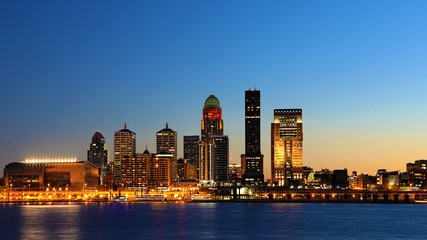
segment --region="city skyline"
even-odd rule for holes
[[[346,169],[373,174],[379,169],[405,170],[405,163],[427,158],[427,125],[427,113],[423,94],[427,88],[427,64],[426,33],[424,29],[426,3],[421,1],[406,3],[387,4],[383,1],[373,2],[343,3],[338,1],[333,4],[274,3],[274,8],[260,3],[192,3],[183,4],[173,3],[167,11],[161,3],[140,3],[117,8],[112,5],[52,3],[49,7],[36,2],[24,4],[6,3],[0,14],[1,22],[7,23],[2,28],[5,38],[1,39],[1,78],[5,85],[1,91],[2,110],[0,144],[0,165],[21,160],[30,155],[76,155],[81,161],[86,159],[87,147],[94,132],[99,130],[105,138],[112,159],[114,132],[120,130],[124,122],[137,134],[137,152],[144,152],[146,144],[151,153],[155,148],[155,134],[167,121],[178,134],[178,157],[183,155],[183,136],[200,134],[200,111],[207,96],[214,93],[221,101],[225,132],[229,137],[231,163],[240,163],[240,154],[244,152],[244,90],[255,87],[262,91],[261,112],[261,151],[264,156],[264,174],[270,178],[270,124],[273,120],[273,109],[300,108],[304,110],[304,164],[313,168]],[[77,19],[75,13],[80,11],[81,16]]]

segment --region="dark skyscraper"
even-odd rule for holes
[[[219,100],[214,96],[216,95],[211,95],[206,99],[205,104],[203,110],[203,118],[201,122],[201,134],[202,140],[205,140],[209,138],[213,135],[223,135],[223,129],[222,110],[220,106]]]
[[[189,161],[188,162],[191,164],[196,164],[198,163],[199,153],[199,146],[198,141],[199,143],[200,137],[197,135],[193,135],[191,136],[184,136],[184,159]]]
[[[103,176],[106,174],[108,166],[108,161],[109,157],[107,147],[105,143],[105,139],[101,133],[96,131],[92,138],[92,141],[90,145],[90,150],[89,148],[88,153],[87,160],[92,163],[97,167],[99,168],[99,173],[101,185],[103,182]]]
[[[244,154],[245,162],[245,171],[243,177],[245,184],[250,185],[260,185],[264,182],[263,167],[263,155],[261,155],[260,144],[261,140],[260,135],[260,91],[255,89],[251,89],[245,92],[245,156]]]
[[[229,156],[229,141],[228,136],[224,135],[214,135],[211,137],[213,144],[214,147],[213,152],[213,161],[214,181],[227,181],[228,179]]]

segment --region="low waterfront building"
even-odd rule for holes
[[[75,158],[31,158],[21,162],[14,162],[5,166],[4,171],[5,186],[12,190],[18,190],[37,191],[44,190],[47,188],[51,188],[74,191],[79,191],[87,189],[97,189],[99,178],[98,169],[95,165],[87,161],[79,161]]]
[[[398,189],[400,184],[399,171],[386,171],[386,169],[379,169],[377,172],[376,176],[377,184],[380,187],[385,190],[396,190]]]
[[[229,166],[228,170],[229,180],[230,181],[238,182],[241,181],[242,177],[242,169],[240,164],[234,164],[230,163]]]

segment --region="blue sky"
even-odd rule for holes
[[[405,171],[405,163],[427,157],[427,108],[425,95],[427,88],[427,18],[425,1],[148,1],[109,2],[105,1],[21,1],[3,1],[0,5],[0,77],[1,81],[0,96],[1,111],[0,126],[0,165],[23,160],[26,155],[74,155],[85,161],[90,140],[95,130],[102,132],[112,150],[113,132],[122,129],[124,121],[137,135],[137,151],[142,152],[147,144],[150,151],[155,151],[155,132],[163,128],[165,122],[179,134],[178,154],[182,156],[182,135],[200,134],[200,123],[204,100],[211,94],[216,94],[222,104],[225,132],[230,138],[230,155],[236,163],[244,149],[244,90],[255,87],[262,91],[262,150],[265,155],[266,176],[270,176],[270,127],[274,108],[302,108],[304,125],[304,164],[315,168],[345,168],[373,174],[379,167]]]

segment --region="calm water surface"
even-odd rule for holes
[[[0,204],[0,239],[193,239],[197,238],[226,239],[255,239],[259,238],[264,239],[427,239],[427,205],[387,204],[302,204],[276,203],[158,203],[70,204],[43,205]]]

